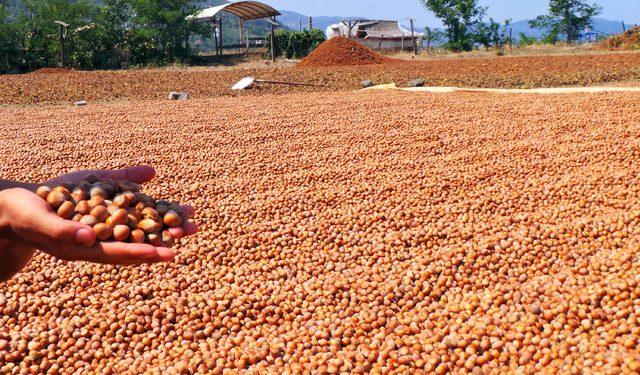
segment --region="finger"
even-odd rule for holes
[[[198,232],[198,225],[192,222],[185,222],[183,225],[184,235],[192,235]]]
[[[195,213],[194,209],[192,206],[188,205],[181,205],[180,208],[181,213],[184,215],[186,220],[187,220],[193,217]]]
[[[71,260],[82,260],[97,263],[119,265],[133,265],[147,263],[153,263],[170,261],[174,258],[175,254],[171,249],[154,247],[148,244],[139,244],[116,242],[102,242],[88,248],[82,248],[68,249],[66,259]]]
[[[184,233],[184,229],[180,227],[174,227],[168,229],[174,239],[178,239],[182,238],[185,234]]]
[[[156,173],[155,168],[148,166],[140,165],[117,170],[109,171],[97,171],[93,172],[99,177],[102,178],[109,178],[115,180],[125,180],[141,184],[147,182],[151,180],[155,177]]]
[[[77,222],[66,220],[49,211],[30,216],[30,223],[28,227],[22,235],[28,240],[37,245],[45,247],[60,243],[67,243],[88,246],[92,245],[95,241],[95,233],[90,226]]]

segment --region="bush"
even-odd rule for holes
[[[538,43],[538,39],[536,37],[532,36],[528,36],[522,32],[519,33],[519,38],[518,47],[524,47],[532,45]]]
[[[297,31],[285,30],[280,29],[275,32],[275,50],[276,56],[283,55],[287,58],[302,58],[306,56],[326,40],[324,33],[320,30],[314,29],[310,31],[306,30],[301,32]],[[270,45],[271,34],[267,34],[267,45]]]
[[[21,63],[21,54],[18,42],[19,38],[19,33],[18,26],[15,22],[9,21],[8,12],[4,6],[0,5],[0,73],[11,73],[19,70]]]

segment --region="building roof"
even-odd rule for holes
[[[244,20],[248,20],[264,18],[281,15],[282,14],[269,5],[255,1],[236,1],[225,4],[204,9],[194,15],[186,17],[189,20],[193,19],[203,21],[212,19],[219,13],[223,11],[231,13],[239,17]]]

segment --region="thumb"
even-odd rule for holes
[[[95,241],[95,233],[91,227],[85,224],[64,219],[53,213],[46,213],[34,228],[43,236],[45,241],[49,242],[48,245],[52,245],[56,243],[72,243],[89,246],[93,245]]]

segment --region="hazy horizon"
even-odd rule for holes
[[[437,26],[441,25],[436,17],[422,6],[418,0],[402,0],[392,3],[382,0],[370,0],[366,1],[358,0],[264,0],[270,5],[282,10],[292,11],[312,16],[338,16],[345,17],[356,16],[381,19],[405,20],[410,17],[414,18],[420,26]],[[530,19],[547,12],[548,6],[548,1],[516,2],[512,0],[480,0],[480,4],[488,7],[487,15],[500,22],[509,18],[515,21]],[[624,21],[631,24],[640,23],[640,0],[600,0],[595,2],[603,7],[603,13],[597,17],[617,21]]]

